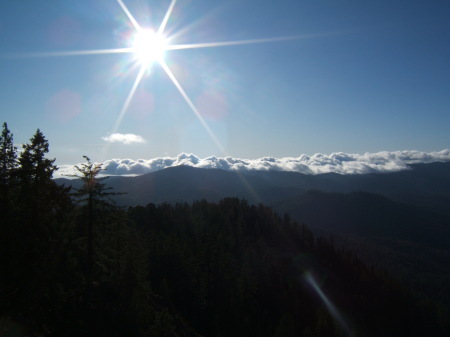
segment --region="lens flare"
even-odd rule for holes
[[[308,272],[304,276],[306,281],[312,288],[323,302],[331,315],[334,319],[348,336],[353,336],[353,333],[349,326],[339,311],[329,298],[323,291],[317,282],[315,278],[312,273]]]

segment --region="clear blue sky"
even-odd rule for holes
[[[91,50],[130,47],[127,37],[135,29],[116,0],[53,0],[37,1],[4,1],[0,11],[0,105],[1,121],[7,121],[17,144],[27,141],[39,127],[50,142],[51,154],[59,164],[78,163],[85,154],[97,162],[112,158],[146,159],[185,152],[202,157],[226,155],[245,158],[298,156],[304,154],[341,152],[354,153],[401,150],[435,151],[450,148],[450,1],[444,1],[270,0],[177,0],[164,32],[172,36],[171,45],[260,39],[296,36],[301,38],[276,42],[166,51],[164,60],[221,145],[220,149],[164,70],[156,63],[143,77],[127,110],[119,123],[119,116],[139,70],[129,53],[58,57],[21,57],[55,52]],[[124,0],[125,5],[141,26],[159,26],[171,1]],[[127,144],[107,142],[112,133],[135,135],[146,141]]]

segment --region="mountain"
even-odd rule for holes
[[[226,197],[237,197],[248,200],[253,203],[274,201],[299,194],[299,189],[293,188],[279,187],[259,176],[232,171],[226,171],[218,169],[204,169],[187,166],[177,166],[135,177],[120,177],[115,175],[104,181],[117,192],[126,192],[126,194],[117,196],[115,200],[118,205],[125,206],[145,205],[149,203],[156,203],[167,202],[171,203],[180,202],[191,202],[196,200],[205,199],[209,201],[218,201]],[[79,183],[77,180],[57,179],[58,183],[77,187]]]
[[[411,165],[411,170],[388,173],[376,173],[356,175],[343,175],[332,173],[316,175],[308,175],[296,172],[274,171],[226,171],[218,169],[205,169],[182,166],[173,167],[135,177],[112,176],[106,182],[117,191],[124,191],[128,194],[118,197],[116,201],[121,205],[144,205],[150,202],[156,203],[163,202],[191,201],[203,198],[212,201],[216,201],[224,197],[237,197],[244,198],[252,202],[260,202],[269,203],[289,198],[303,193],[309,190],[320,190],[326,192],[334,192],[347,193],[355,191],[362,191],[380,194],[397,201],[402,201],[446,213],[450,213],[449,207],[450,197],[450,162],[426,164],[417,164]],[[70,184],[77,184],[75,180],[57,179],[59,183]]]
[[[296,220],[307,224],[314,232],[334,237],[337,245],[356,251],[365,261],[388,270],[419,293],[438,300],[450,309],[450,292],[445,285],[450,284],[450,162],[411,165],[411,170],[389,173],[376,173],[360,175],[341,175],[332,173],[316,175],[309,175],[293,172],[267,171],[226,171],[218,169],[203,169],[186,166],[173,167],[136,177],[111,177],[104,181],[117,192],[127,192],[127,194],[115,196],[117,204],[125,206],[183,202],[190,202],[203,199],[215,202],[227,197],[245,199],[254,204],[263,203],[271,206],[281,214],[287,213]],[[59,183],[76,185],[78,181],[58,180]]]
[[[333,192],[348,193],[356,191],[362,191],[380,194],[394,200],[413,204],[426,207],[431,210],[435,210],[447,213],[450,212],[450,171],[450,162],[437,162],[428,164],[416,164],[412,165],[410,170],[386,173],[379,173],[348,175],[342,175],[334,173],[330,173],[317,175],[306,175],[294,172],[268,172],[256,171],[249,173],[257,176],[274,185],[281,187],[288,187],[295,188],[302,192],[309,190],[320,190],[326,192]]]
[[[246,201],[233,198],[227,198],[216,204],[198,200],[191,205],[178,203],[174,205],[166,204],[133,207],[128,209],[129,218],[139,231],[139,236],[148,248],[149,263],[147,269],[153,291],[167,300],[181,317],[185,318],[200,335],[207,336],[363,336],[401,336],[446,335],[447,327],[441,323],[435,307],[416,302],[417,298],[384,274],[367,266],[351,253],[336,248],[331,241],[322,237],[316,238],[308,228],[293,221],[288,216],[280,217],[269,207],[262,205],[251,205]]]
[[[300,219],[314,228],[347,235],[359,235],[367,237],[381,235],[392,238],[397,237],[423,244],[444,247],[449,247],[450,226],[445,225],[450,223],[450,217],[411,205],[393,201],[381,195],[365,192],[333,193],[311,190],[303,194],[290,199],[281,201],[274,204],[274,208],[281,213],[288,213],[295,218]],[[442,235],[437,237],[438,232]]]

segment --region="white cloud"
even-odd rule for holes
[[[125,134],[115,133],[108,136],[102,138],[104,141],[112,143],[118,142],[121,143],[128,145],[134,143],[145,143],[145,140],[141,136],[133,134]]]
[[[171,167],[182,165],[204,168],[214,168],[239,171],[260,170],[293,171],[308,174],[334,173],[345,174],[361,174],[379,172],[391,172],[409,169],[409,164],[450,161],[450,150],[446,149],[438,152],[405,151],[368,153],[362,154],[349,154],[340,152],[329,154],[302,155],[298,157],[289,157],[281,158],[265,157],[257,159],[244,159],[228,157],[214,157],[200,158],[192,154],[183,153],[175,157],[163,157],[151,159],[113,159],[103,162],[104,173],[108,175],[139,175]],[[72,171],[73,166],[66,165],[60,168],[58,175]]]

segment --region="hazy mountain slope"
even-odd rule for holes
[[[446,215],[435,213],[419,207],[395,202],[383,196],[364,192],[340,193],[329,193],[318,191],[310,191],[302,195],[274,204],[274,208],[279,212],[286,212],[299,221],[306,223],[316,232],[320,232],[327,236],[333,235],[338,245],[354,251],[367,262],[389,270],[393,274],[420,294],[428,296],[450,308],[450,292],[446,286],[450,281],[450,218]]]
[[[118,191],[127,192],[127,195],[119,196],[116,201],[121,205],[144,205],[150,202],[157,202],[191,201],[204,198],[211,201],[216,201],[224,197],[235,197],[244,198],[252,202],[259,202],[270,203],[286,199],[303,193],[312,189],[328,192],[344,192],[363,191],[381,194],[397,201],[403,201],[428,208],[439,212],[450,213],[449,200],[450,202],[450,162],[444,163],[419,164],[411,165],[411,170],[391,173],[376,173],[360,175],[343,175],[335,174],[307,175],[296,172],[264,171],[246,171],[238,172],[215,169],[202,169],[185,166],[174,167],[135,177],[111,177],[104,182]],[[78,183],[65,179],[57,179],[59,183],[74,184]]]
[[[368,236],[402,237],[403,239],[428,244],[439,245],[445,247],[450,246],[449,225],[450,221],[449,217],[428,211],[412,205],[395,202],[383,196],[366,192],[338,193],[329,193],[318,191],[310,191],[293,198],[275,203],[274,206],[279,212],[288,213],[300,221],[307,223],[314,228],[338,233]]]
[[[325,174],[319,175],[306,175],[294,172],[262,171],[235,172],[216,169],[203,169],[181,166],[167,169],[136,177],[111,177],[104,181],[116,191],[129,193],[116,198],[118,205],[145,205],[149,203],[174,202],[190,202],[201,199],[217,201],[225,197],[237,197],[255,203],[260,202],[271,205],[280,213],[288,213],[297,220],[308,224],[313,230],[334,235],[338,243],[357,251],[365,260],[387,268],[423,293],[441,299],[450,307],[450,292],[445,285],[450,282],[450,162],[412,165],[411,170],[391,173],[356,175]],[[66,183],[78,183],[65,180]]]
[[[437,162],[435,163],[410,165],[411,169],[397,172],[344,175],[333,173],[328,173],[316,175],[308,175],[296,172],[274,171],[249,171],[244,174],[255,175],[261,177],[265,180],[275,185],[282,186],[288,186],[305,189],[316,189],[334,192],[349,192],[355,190],[362,190],[380,193],[386,193],[390,191],[402,190],[410,192],[431,193],[448,193],[450,184],[450,162]]]
[[[205,199],[209,201],[217,201],[226,197],[238,197],[254,203],[263,202],[274,199],[278,200],[287,196],[293,196],[300,192],[296,189],[280,187],[272,184],[257,176],[247,175],[236,172],[216,169],[202,169],[185,166],[179,166],[136,177],[111,177],[107,180],[108,186],[113,187],[115,191],[123,191],[128,193],[115,198],[119,205],[145,205],[149,203],[172,202],[191,202],[196,200]]]
[[[192,324],[193,328],[204,336],[379,336],[418,336],[439,334],[439,324],[435,310],[430,306],[426,307],[418,306],[414,296],[372,269],[367,267],[351,254],[337,249],[325,238],[316,238],[307,227],[296,223],[287,217],[279,217],[271,208],[261,205],[256,206],[234,198],[227,198],[216,204],[200,201],[191,204],[137,206],[128,210],[129,216],[139,230],[139,235],[149,248],[149,277],[154,291],[167,299],[182,317]]]
[[[405,202],[424,207],[433,210],[450,214],[450,162],[444,163],[437,162],[437,163],[411,165],[411,170],[387,173],[375,173],[359,175],[341,175],[333,173],[317,175],[306,175],[295,172],[273,172],[261,171],[249,172],[248,174],[260,177],[267,182],[279,187],[287,187],[299,189],[299,191],[304,191],[314,189],[329,192],[341,192],[346,193],[356,191],[363,191],[381,194],[395,200]]]

